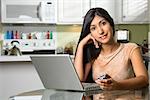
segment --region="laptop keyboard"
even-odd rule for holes
[[[83,86],[85,91],[96,90],[100,90],[101,89],[99,85],[95,83],[82,83]]]

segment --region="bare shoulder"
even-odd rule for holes
[[[131,53],[137,48],[139,48],[139,46],[135,43],[124,43],[124,48]]]
[[[140,51],[140,47],[136,43],[123,43],[124,46],[124,50],[126,53],[131,58],[133,55],[135,55],[135,54],[137,55],[136,53],[138,53],[138,56],[142,52]],[[135,53],[135,52],[137,52]]]
[[[133,48],[136,47],[140,47],[135,43],[124,43],[125,47],[129,47]]]

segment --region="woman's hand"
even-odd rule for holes
[[[93,99],[91,100],[116,100],[117,99],[115,95],[112,95],[114,94],[110,92],[112,91],[103,91],[103,92],[96,94],[93,95]]]
[[[118,85],[119,85],[117,81],[116,81],[111,78],[107,78],[109,79],[102,79],[104,80],[98,79],[94,81],[98,84],[99,84],[101,89],[106,90],[114,90],[118,89]]]
[[[99,48],[99,44],[92,35],[90,32],[87,36],[80,41],[80,45],[85,46],[83,45],[89,44],[93,42],[96,48]]]

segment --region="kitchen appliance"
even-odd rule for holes
[[[116,40],[119,42],[129,42],[129,30],[125,29],[120,29],[122,30],[116,30],[115,36],[116,34]]]
[[[46,23],[55,24],[57,20],[56,17],[57,19],[57,0],[1,0],[1,19],[2,23]]]
[[[8,51],[8,55],[21,56],[22,54],[20,50],[17,46],[17,44],[18,44],[20,43],[17,41],[11,41],[11,45],[14,46]],[[14,43],[18,43],[16,44]]]

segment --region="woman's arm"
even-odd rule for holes
[[[141,49],[137,48],[133,51],[131,58],[130,57],[131,61],[135,75],[135,77],[133,78],[123,80],[119,81],[116,81],[111,78],[110,79],[102,80],[96,80],[96,83],[100,84],[100,87],[105,90],[123,89],[136,89],[148,86],[149,83],[148,72],[143,62],[142,56],[141,55],[140,50]]]
[[[147,86],[149,83],[148,72],[143,62],[143,61],[140,50],[141,49],[137,48],[133,51],[132,57],[131,55],[131,60],[133,68],[135,74],[135,78],[133,78],[125,80],[119,82],[120,88],[125,89],[135,89]]]
[[[91,68],[91,63],[90,62],[86,64],[85,65],[83,68],[83,47],[79,45],[77,49],[76,55],[74,60],[74,64],[77,72],[80,79],[80,81],[86,81],[86,80]]]
[[[79,44],[77,49],[76,52],[76,53],[74,61],[75,68],[80,79],[82,82],[84,79],[84,75],[83,62],[83,47],[85,47]]]
[[[88,35],[83,39],[82,39],[78,45],[76,52],[75,59],[74,60],[74,64],[79,77],[81,81],[85,81],[88,75],[91,68],[91,62],[90,62],[86,64],[85,65],[83,69],[83,67],[84,63],[83,65],[83,49],[86,44],[91,40],[94,42],[95,46],[98,46],[98,44],[95,40],[91,35],[90,33],[89,35]]]

